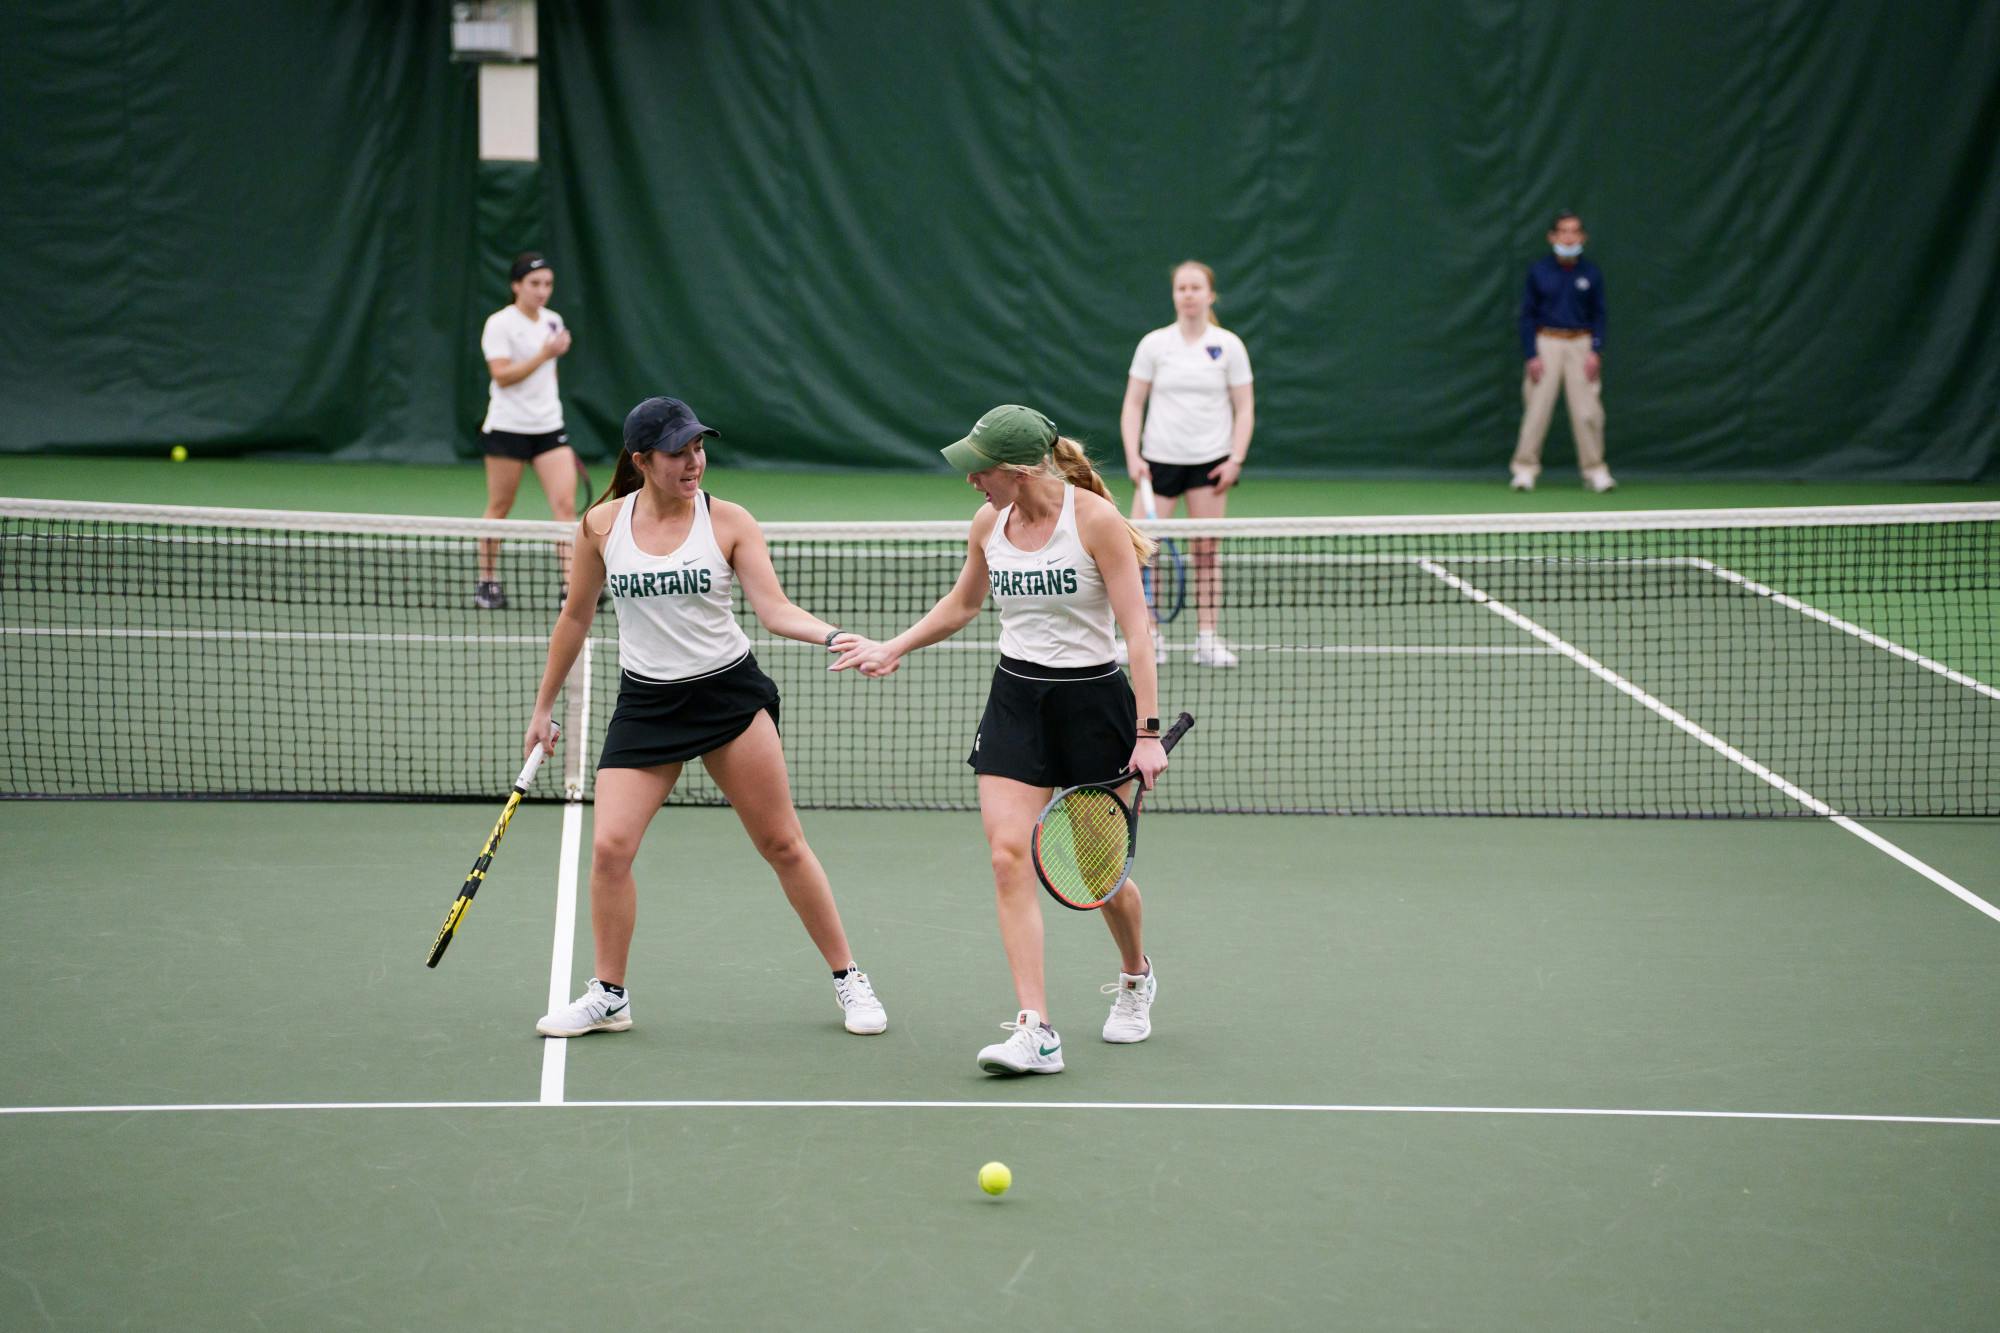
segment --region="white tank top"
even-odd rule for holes
[[[620,667],[629,675],[652,681],[678,681],[710,674],[734,663],[749,651],[748,639],[735,618],[732,603],[733,571],[720,551],[711,524],[708,494],[701,492],[687,537],[678,549],[666,555],[651,555],[638,548],[631,529],[637,493],[622,498],[604,547],[607,582],[619,623]]]
[[[1002,508],[984,547],[992,595],[1001,619],[1000,651],[1007,656],[1048,666],[1079,667],[1111,663],[1114,655],[1114,619],[1101,573],[1080,538],[1075,517],[1075,487],[1065,484],[1061,512],[1049,541],[1035,552],[1022,552],[1007,539],[1006,530],[1013,506]]]

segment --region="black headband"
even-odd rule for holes
[[[515,261],[510,270],[510,281],[519,281],[533,271],[549,267],[548,262],[545,258],[538,256],[531,258],[526,258]]]

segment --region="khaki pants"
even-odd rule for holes
[[[1604,449],[1604,413],[1601,401],[1601,382],[1585,376],[1585,362],[1592,349],[1589,337],[1561,338],[1539,333],[1536,339],[1537,354],[1545,367],[1539,384],[1529,380],[1524,369],[1523,382],[1524,413],[1511,469],[1532,477],[1539,473],[1542,448],[1558,392],[1565,394],[1578,455],[1579,469],[1586,478],[1606,472]]]

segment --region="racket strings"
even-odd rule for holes
[[[1044,821],[1041,842],[1041,862],[1053,886],[1081,901],[1099,901],[1121,886],[1131,844],[1126,807],[1111,793],[1101,789],[1084,789],[1068,794]]]

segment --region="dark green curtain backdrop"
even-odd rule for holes
[[[731,462],[923,464],[994,401],[1035,402],[1116,459],[1118,407],[1133,343],[1170,317],[1167,271],[1182,256],[1202,257],[1219,271],[1224,321],[1246,338],[1257,370],[1257,464],[1297,471],[1503,473],[1520,413],[1514,316],[1522,277],[1559,205],[1584,213],[1612,312],[1606,376],[1611,463],[1622,473],[1967,478],[2000,473],[2000,7],[1987,0],[1533,4],[1510,0],[1437,0],[1405,5],[1289,0],[1159,3],[699,0],[657,6],[570,0],[543,6],[544,154],[551,180],[550,235],[578,342],[562,373],[580,435],[607,444],[626,405],[652,391],[681,393],[724,430]]]
[[[0,449],[151,450],[182,441],[212,452],[255,447],[445,461],[466,431],[457,395],[471,298],[477,129],[472,69],[448,61],[447,5],[440,3],[243,4],[227,0],[66,0],[9,7],[0,70],[0,253],[6,257],[14,313],[0,347]]]
[[[1580,209],[1608,280],[1608,443],[1618,474],[1990,479],[2000,465],[2000,6],[1985,0],[1697,0],[1688,4],[1427,0],[1405,5],[1288,0],[1057,3],[1053,0],[542,0],[542,168],[479,167],[471,70],[449,63],[444,2],[247,6],[210,0],[17,6],[0,59],[0,232],[18,308],[0,350],[0,450],[157,447],[174,441],[425,460],[467,454],[484,400],[476,329],[507,296],[493,265],[537,240],[557,264],[556,301],[578,336],[560,371],[573,434],[588,453],[612,449],[624,409],[649,392],[682,394],[728,435],[717,454],[737,463],[921,466],[994,401],[1032,401],[1115,459],[1117,410],[1133,343],[1169,318],[1167,270],[1190,255],[1219,270],[1223,319],[1247,339],[1258,373],[1257,466],[1290,471],[1503,473],[1520,412],[1514,308],[1554,207]],[[1550,453],[1570,456],[1560,412]]]

